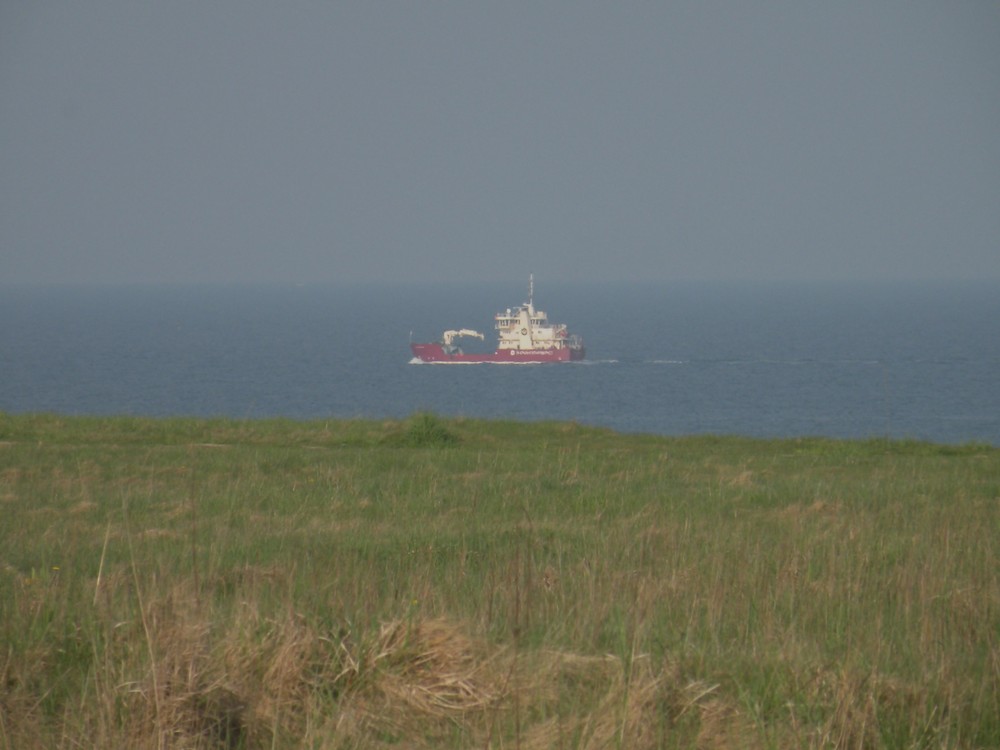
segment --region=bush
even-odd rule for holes
[[[431,447],[451,445],[458,442],[457,436],[447,428],[444,422],[432,413],[424,412],[416,414],[411,418],[404,434],[404,440],[405,444],[416,447]]]

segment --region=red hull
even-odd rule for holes
[[[578,348],[540,349],[532,350],[500,349],[491,354],[469,354],[461,353],[447,354],[440,343],[427,343],[423,344],[411,344],[411,350],[415,357],[426,363],[463,363],[474,364],[481,363],[524,364],[577,361],[584,359],[585,351],[582,347]]]

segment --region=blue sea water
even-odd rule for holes
[[[527,285],[292,286],[0,287],[0,412],[26,413],[230,416],[240,418],[403,417],[424,409],[444,415],[532,420],[572,420],[622,431],[673,435],[707,433],[759,436],[897,437],[952,443],[975,441],[1000,445],[1000,289],[997,284],[746,284],[592,285],[538,282],[534,303],[586,340],[587,361],[573,364],[448,366],[412,364],[407,342],[435,339],[446,328],[473,327],[492,337],[492,313],[524,301]]]

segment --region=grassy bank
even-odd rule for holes
[[[800,747],[983,748],[1000,746],[1000,449],[898,442],[627,436],[575,425],[443,420],[424,414],[402,422],[320,422],[64,418],[0,415],[0,748],[115,747],[158,748],[516,748]]]

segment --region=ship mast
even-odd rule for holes
[[[528,302],[529,308],[533,309],[533,273],[529,275],[529,297]]]

